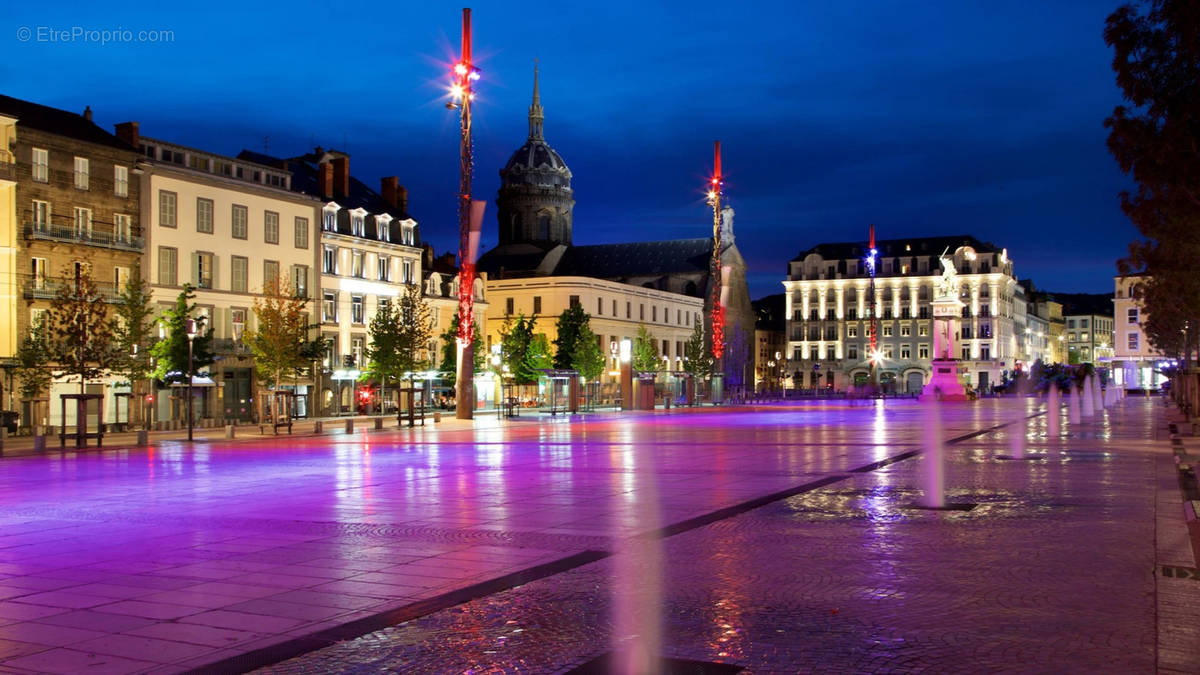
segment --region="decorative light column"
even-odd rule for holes
[[[883,356],[878,348],[877,325],[878,304],[875,283],[878,251],[876,247],[874,226],[872,223],[869,227],[869,247],[865,262],[869,275],[868,294],[870,305],[868,312],[868,327],[869,341],[868,360],[870,367],[870,383],[873,393],[878,393],[878,366]]]
[[[188,371],[187,394],[188,438],[189,443],[193,441],[193,430],[194,426],[193,417],[193,384],[194,380],[193,349],[194,340],[198,333],[198,322],[193,319],[186,319],[186,333],[188,340]]]
[[[459,326],[457,340],[456,415],[457,419],[472,419],[474,404],[474,332],[473,295],[475,272],[475,249],[478,244],[478,230],[473,226],[471,192],[473,165],[471,134],[471,103],[474,97],[472,83],[479,78],[479,72],[472,62],[470,9],[462,9],[462,51],[460,60],[453,65],[451,95],[453,100],[447,103],[447,108],[460,110],[460,164],[459,225],[460,229],[458,305]],[[478,218],[482,221],[482,208]]]
[[[712,207],[713,219],[713,254],[711,266],[712,290],[711,324],[712,330],[711,351],[713,356],[712,391],[713,404],[723,401],[723,355],[725,343],[725,309],[722,303],[722,276],[721,253],[722,246],[721,227],[721,215],[723,191],[723,180],[721,162],[720,141],[714,141],[714,170],[707,195],[707,202]]]

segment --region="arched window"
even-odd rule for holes
[[[551,220],[550,214],[543,213],[538,215],[537,224],[537,240],[549,240],[549,231]]]

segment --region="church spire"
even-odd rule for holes
[[[543,135],[543,127],[544,115],[540,100],[540,96],[538,78],[538,63],[535,58],[535,67],[532,103],[529,109],[529,140],[544,140]]]

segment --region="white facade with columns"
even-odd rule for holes
[[[877,318],[880,383],[891,392],[916,394],[928,379],[933,348],[931,301],[936,297],[942,269],[938,259],[944,253],[954,263],[957,295],[965,305],[955,340],[967,383],[976,388],[999,384],[1015,367],[1017,348],[1014,301],[1016,278],[1006,250],[967,236],[879,240],[874,293]],[[789,262],[788,278],[784,281],[787,343],[793,370],[789,386],[795,388],[830,387],[839,391],[869,378],[870,292],[872,285],[865,259],[868,252],[865,241],[817,245]]]

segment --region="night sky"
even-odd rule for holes
[[[714,140],[721,139],[738,244],[748,263],[752,298],[780,291],[788,259],[818,242],[863,239],[871,222],[881,238],[966,233],[1008,248],[1019,276],[1050,290],[1112,293],[1114,265],[1136,233],[1119,210],[1117,193],[1127,185],[1104,146],[1103,120],[1120,101],[1101,34],[1105,17],[1115,6],[1101,0],[1010,2],[859,2],[478,2],[473,5],[476,60],[483,71],[476,103],[476,197],[489,199],[483,250],[496,243],[495,206],[499,169],[525,138],[534,58],[540,59],[546,136],[574,172],[576,244],[711,236],[711,216],[702,198]],[[6,9],[0,47],[0,93],[76,111],[90,104],[100,125],[140,120],[142,134],[233,156],[244,148],[292,157],[318,145],[348,150],[354,175],[377,189],[380,175],[397,175],[410,192],[410,210],[438,251],[456,250],[457,116],[444,108],[448,66],[458,49],[461,4],[417,2],[347,6],[295,2],[256,10],[250,3],[206,4],[196,10],[168,3],[96,3],[78,10],[49,3],[18,3]],[[147,44],[38,42],[38,27],[92,29],[173,30],[174,42]],[[21,26],[34,31],[29,42],[17,38]]]

